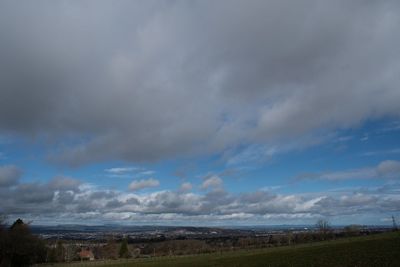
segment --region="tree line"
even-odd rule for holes
[[[0,266],[3,267],[13,266],[18,267],[29,266],[36,263],[46,262],[47,251],[45,242],[30,232],[29,226],[20,219],[17,220],[8,228],[5,223],[5,217],[0,218]]]

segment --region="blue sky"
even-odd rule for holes
[[[10,1],[0,3],[0,59],[0,212],[11,218],[21,217],[39,224],[79,223],[88,224],[244,225],[313,224],[322,217],[334,224],[390,224],[392,215],[400,217],[400,38],[393,34],[400,25],[400,5],[395,1],[366,2],[298,1],[122,1],[115,5],[105,1],[88,4],[79,1],[57,2],[36,1],[23,5]]]

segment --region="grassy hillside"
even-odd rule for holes
[[[130,266],[134,267],[181,266],[244,266],[248,267],[265,266],[305,266],[309,267],[314,266],[386,266],[400,266],[400,232],[355,238],[336,240],[292,247],[283,247],[259,250],[241,251],[218,254],[199,255],[176,257],[163,257],[144,260],[145,259],[133,260],[118,263],[118,261],[105,263],[96,262],[90,263],[86,263],[86,266]],[[83,266],[83,265],[71,264],[67,266]]]

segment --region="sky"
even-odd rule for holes
[[[313,224],[322,217],[333,224],[369,224],[390,225],[392,215],[400,221],[400,26],[400,1],[259,0],[122,1],[17,1],[5,0],[0,2],[0,212],[12,219],[20,217],[37,224],[212,225],[250,225]]]

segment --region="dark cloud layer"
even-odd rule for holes
[[[399,66],[400,38],[398,34],[400,5],[398,1],[252,1],[118,1],[118,3],[105,1],[88,2],[76,1],[1,1],[0,7],[0,130],[4,133],[15,133],[25,136],[45,136],[57,141],[57,149],[50,151],[52,160],[73,165],[110,159],[122,159],[130,161],[150,161],[187,154],[220,151],[240,144],[263,143],[268,145],[288,137],[314,134],[317,130],[358,125],[367,119],[400,114]]]

